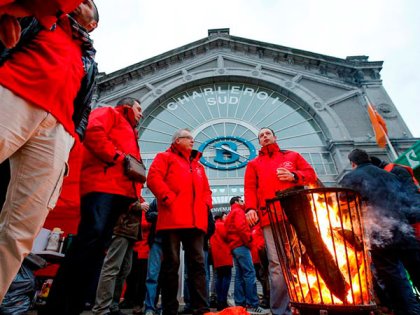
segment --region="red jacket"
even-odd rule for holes
[[[275,192],[296,186],[308,185],[316,182],[317,177],[315,172],[311,165],[298,153],[293,151],[281,151],[278,145],[274,143],[261,148],[259,152],[259,156],[248,163],[245,174],[245,186],[244,184],[246,209],[257,209],[260,220],[262,226],[266,226],[270,224],[267,211],[264,211],[266,206],[265,200],[276,197]],[[276,171],[278,167],[283,167],[296,174],[298,178],[295,182],[282,181],[278,180]]]
[[[149,254],[150,250],[150,247],[148,243],[148,238],[150,231],[151,223],[149,223],[146,219],[145,213],[143,212],[141,220],[141,225],[142,239],[138,241],[135,243],[133,248],[134,250],[137,254],[137,258],[140,259],[148,259]]]
[[[95,110],[91,113],[85,137],[83,157],[80,184],[81,196],[91,192],[99,192],[122,195],[129,197],[138,198],[140,194],[141,184],[131,181],[124,173],[124,156],[117,154],[118,152],[132,155],[139,159],[140,155],[139,147],[137,141],[137,131],[130,125],[128,121],[122,113],[123,107],[103,107]]]
[[[233,266],[233,260],[231,252],[229,247],[227,243],[227,238],[225,225],[222,220],[217,220],[215,224],[215,232],[210,239],[210,248],[212,255],[214,267],[217,268],[225,266]]]
[[[258,224],[253,227],[252,226],[251,232],[252,238],[251,245],[250,250],[251,248],[251,253],[253,264],[257,264],[261,262],[260,259],[259,253],[265,246],[265,242],[262,230],[260,225]]]
[[[232,250],[236,248],[241,246],[245,246],[250,247],[251,239],[251,230],[247,222],[244,210],[239,204],[233,204],[230,212],[227,216],[225,222],[225,226],[227,233],[227,241],[230,249]]]
[[[51,31],[43,29],[21,49],[17,49],[0,67],[0,84],[28,102],[52,114],[64,127],[69,133],[75,136],[74,124],[72,118],[74,111],[74,101],[81,86],[82,79],[85,75],[82,59],[81,42],[73,39],[71,27],[67,18],[63,18],[55,30]]]
[[[147,181],[147,185],[157,199],[157,207],[159,211],[156,230],[195,228],[201,229],[207,234],[208,222],[208,213],[212,207],[212,203],[211,192],[206,174],[204,168],[199,162],[202,153],[193,150],[189,159],[179,151],[173,144],[168,150],[157,154],[149,169]]]

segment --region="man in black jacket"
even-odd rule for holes
[[[377,167],[372,164],[367,153],[359,149],[355,149],[348,156],[353,169],[350,173],[346,174],[340,182],[341,186],[354,189],[360,193],[363,200],[368,204],[364,215],[365,227],[368,236],[372,260],[379,279],[383,281],[396,315],[420,315],[420,305],[414,295],[406,274],[402,270],[402,265],[409,272],[415,286],[420,289],[420,274],[418,266],[420,266],[420,246],[414,235],[413,230],[410,224],[420,221],[420,208],[410,208],[402,187],[396,176]]]
[[[67,171],[66,163],[76,135],[82,136],[89,112],[96,66],[93,59],[95,51],[88,34],[95,29],[99,19],[96,7],[91,0],[84,0],[70,15],[59,18],[55,30],[45,29],[34,19],[22,21],[22,35],[15,48],[9,50],[0,45],[0,163],[9,158],[11,175],[5,202],[0,215],[0,302],[17,272],[23,259],[30,251],[37,232],[42,226],[49,211],[54,208],[59,195],[64,175]]]

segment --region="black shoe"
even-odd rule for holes
[[[120,310],[116,310],[114,311],[109,312],[111,313],[107,313],[110,315],[129,315],[125,313]]]
[[[119,309],[131,309],[135,307],[135,306],[134,302],[133,302],[129,300],[124,300],[118,305]]]
[[[183,315],[188,314],[193,314],[193,310],[192,309],[188,307],[185,307],[180,311],[177,313]]]

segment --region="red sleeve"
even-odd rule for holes
[[[250,162],[247,166],[246,168],[244,182],[244,196],[246,205],[245,209],[258,209],[257,187],[258,185],[258,178],[254,163]]]
[[[202,167],[203,172],[204,176],[204,181],[203,186],[204,184],[203,192],[205,196],[206,203],[209,209],[211,209],[213,208],[212,203],[212,192],[210,188],[208,179],[204,169],[204,167]]]
[[[246,219],[245,213],[240,209],[235,212],[235,215],[234,219],[236,231],[243,242],[246,246],[249,246],[252,238],[251,235],[251,231]]]
[[[90,116],[88,126],[86,130],[85,138],[83,143],[88,150],[95,156],[99,159],[107,163],[112,163],[117,153],[117,149],[112,141],[108,135],[110,131],[113,127],[115,123],[115,117],[112,110],[103,108],[104,109],[100,109],[94,110]]]
[[[169,203],[177,196],[171,190],[167,184],[165,179],[169,166],[169,162],[170,156],[164,153],[157,154],[150,167],[147,178],[147,186],[152,192],[158,200],[164,203]]]
[[[298,153],[295,154],[297,154],[296,163],[296,170],[293,172],[298,176],[298,180],[297,185],[304,185],[315,184],[317,179],[317,176],[314,170],[310,164]]]

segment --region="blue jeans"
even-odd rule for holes
[[[256,275],[252,260],[251,253],[249,248],[245,246],[241,246],[232,250],[233,257],[236,271],[234,293],[235,306],[241,306],[258,307],[259,303],[257,292],[256,281]]]
[[[216,288],[217,302],[219,306],[227,306],[227,302],[228,294],[229,289],[231,280],[231,271],[232,267],[230,266],[221,266],[223,267],[216,268],[216,282],[215,286]]]
[[[156,298],[158,291],[159,276],[163,257],[162,248],[161,244],[156,242],[152,244],[150,249],[147,268],[146,285],[145,307],[145,311],[150,310],[156,312],[155,301],[156,303]]]
[[[47,302],[45,314],[78,314],[83,311],[85,299],[90,284],[96,281],[96,277],[102,266],[106,250],[110,243],[114,227],[120,214],[127,209],[134,200],[131,198],[119,195],[93,192],[86,195],[81,198],[81,217],[76,238],[69,249],[55,277]]]
[[[417,262],[417,269],[419,265],[418,255],[412,254],[417,252],[414,250],[394,249],[376,249],[371,251],[372,261],[377,273],[378,278],[383,281],[390,301],[396,315],[411,315],[420,314],[420,304],[416,299],[406,274],[403,262],[411,257],[411,261]]]

